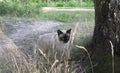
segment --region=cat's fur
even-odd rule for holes
[[[58,55],[62,55],[59,53],[64,52],[67,56],[71,56],[70,55],[69,43],[71,34],[71,29],[69,29],[65,31],[57,30],[58,31],[54,33],[50,33],[42,35],[39,36],[38,41],[39,48],[44,51],[49,50],[53,50],[54,48],[54,52],[56,52],[60,54]]]

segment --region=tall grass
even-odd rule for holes
[[[89,59],[90,60],[91,68],[91,72],[94,73],[93,66],[93,64],[89,53],[85,47],[76,45],[76,47],[80,48],[86,51]]]
[[[42,54],[40,57],[40,59],[34,58],[36,57],[32,58],[30,56],[28,60],[26,57],[19,57],[19,60],[18,57],[15,57],[17,56],[12,54],[11,59],[9,59],[7,63],[4,63],[8,65],[5,65],[4,69],[2,69],[2,71],[3,73],[5,72],[20,73],[75,73],[74,70],[75,72],[76,68],[73,63],[73,66],[72,64],[68,66],[67,60],[63,60],[62,64],[60,61],[61,60],[58,60],[55,56],[55,54],[50,56],[48,56],[52,53],[48,52],[50,53],[46,53],[42,51],[41,50]],[[37,56],[35,53],[34,56]],[[17,52],[21,52],[19,51],[21,50],[17,51]],[[45,58],[47,59],[44,59]],[[7,70],[9,71],[6,71]]]
[[[66,11],[56,11],[44,12],[44,11],[40,13],[39,12],[38,17],[43,19],[54,20],[62,22],[67,22],[68,23],[75,22],[79,21],[80,22],[92,21],[93,23],[94,19],[94,12],[90,12],[80,11],[74,11],[76,12],[72,11],[74,12]]]

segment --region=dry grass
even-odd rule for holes
[[[112,42],[110,40],[111,49],[112,61],[112,73],[115,73],[114,68],[115,70],[114,66],[115,68],[114,64],[115,66],[114,61],[114,51]]]
[[[10,64],[6,65],[6,67],[5,68],[7,68],[8,65],[10,70],[11,69],[11,71],[10,72],[12,72],[12,73],[69,73],[70,72],[71,73],[72,72],[72,73],[75,73],[75,72],[73,72],[75,70],[75,68],[71,66],[68,65],[67,61],[68,62],[67,60],[64,60],[63,63],[60,62],[60,60],[54,59],[51,60],[51,57],[48,57],[48,55],[46,55],[46,53],[43,53],[41,57],[47,58],[46,59],[40,59],[40,60],[39,59],[31,58],[31,59],[27,59],[25,57],[23,58],[23,57],[21,57],[18,59],[19,58],[12,54],[11,56],[11,59],[10,58],[8,62]],[[52,56],[56,57],[53,55]],[[22,60],[20,60],[21,58]],[[71,69],[71,67],[73,68]],[[71,69],[70,71],[69,69]],[[19,51],[18,51],[19,52]],[[50,53],[49,53],[50,54]],[[45,55],[46,55],[46,56]],[[8,60],[8,59],[7,59]],[[10,62],[10,63],[9,62]]]
[[[77,47],[86,51],[89,59],[90,61],[92,73],[94,73],[92,61],[89,53],[85,47],[76,45],[76,47]]]

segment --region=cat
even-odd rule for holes
[[[52,51],[51,50],[53,51],[51,53],[55,52],[53,53],[57,52],[57,55],[61,56],[62,54],[63,53],[64,53],[66,57],[70,57],[70,51],[69,47],[70,43],[71,29],[65,30],[67,31],[62,31],[58,29],[55,33],[50,33],[44,34],[39,36],[38,41],[39,48],[44,52],[48,51],[48,50]]]

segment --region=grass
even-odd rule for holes
[[[41,2],[42,1],[38,1],[38,3],[33,2],[31,1],[23,2],[18,0],[16,1],[5,1],[7,0],[0,2],[0,16],[4,16],[19,17],[33,17],[33,18],[37,17],[41,18],[46,19],[46,18],[50,20],[55,20],[63,22],[72,22],[77,20],[78,18],[79,20],[78,15],[80,16],[81,16],[80,18],[81,18],[83,17],[80,15],[79,14],[83,13],[82,14],[83,14],[87,16],[89,20],[90,19],[92,18],[90,17],[94,17],[94,12],[92,15],[90,11],[87,15],[85,14],[87,13],[81,12],[77,11],[79,12],[44,12],[40,9],[43,9],[40,7],[46,6],[46,4]],[[60,5],[64,5],[62,7],[65,7],[63,8],[69,7],[91,7],[91,3],[92,3],[93,6],[93,2],[90,2],[83,3],[83,5],[81,5],[79,6],[79,5],[80,3],[73,1],[75,0],[69,0],[71,1],[66,3],[64,2],[58,2],[54,3],[52,2],[48,3],[48,7],[56,7],[56,6],[60,7],[62,6],[58,6]],[[78,6],[76,6],[77,4]],[[55,3],[55,6],[54,5]]]
[[[34,54],[34,58],[29,57],[29,59],[25,59],[27,58],[21,56],[20,58],[19,56],[19,58],[12,54],[11,57],[10,55],[8,60],[7,57],[1,60],[0,63],[1,72],[4,73],[12,72],[13,73],[74,73],[78,70],[80,69],[77,67],[77,63],[79,66],[82,66],[78,64],[80,63],[78,63],[70,61],[68,65],[67,61],[68,63],[68,60],[63,60],[61,64],[61,61],[57,59],[56,58],[55,52],[54,54],[50,52],[47,53],[42,51],[43,50],[38,51],[43,55],[39,56],[42,58],[40,59],[39,59],[35,56],[38,56],[37,52],[35,53]],[[83,73],[86,69],[82,68],[83,69],[81,69]],[[20,50],[18,51],[17,49],[16,52],[21,52]],[[3,60],[5,61],[2,61]]]
[[[111,49],[112,61],[112,73],[115,73],[115,67],[114,69],[115,65],[114,62],[115,64],[114,57],[114,51],[112,42],[110,40]]]
[[[22,17],[22,16],[18,18],[26,18],[27,20],[27,18],[31,19],[29,18],[36,19],[49,20],[62,22],[66,23],[70,23],[73,22],[71,23],[79,21],[80,23],[83,22],[94,22],[94,12],[89,11],[91,12],[81,11],[74,11],[76,12],[72,11],[49,11],[51,12],[47,11],[49,12],[41,11],[40,12],[36,14],[32,14],[31,16],[26,16]],[[16,18],[16,16],[12,15],[7,15],[3,16],[0,17],[4,18],[7,18],[8,19],[12,17],[12,18]]]
[[[44,19],[53,20],[59,21],[62,22],[67,22],[68,23],[80,21],[80,22],[89,21],[93,21],[94,19],[94,12],[91,12],[79,11],[72,12],[68,11],[54,11],[50,12],[42,12],[38,14],[40,18]]]
[[[72,0],[68,2],[60,2],[60,1],[55,3],[53,2],[50,3],[46,6],[51,7],[93,7],[94,5],[92,1],[84,2],[81,3],[73,0]]]
[[[69,61],[64,59],[64,61],[63,59],[61,64],[61,61],[57,59],[55,53],[47,52],[49,53],[44,52],[41,50],[38,51],[42,54],[40,57],[40,59],[39,59],[35,57],[39,55],[36,53],[38,52],[34,53],[34,58],[29,57],[29,59],[25,59],[27,58],[21,56],[21,58],[20,56],[18,61],[18,57],[17,57],[14,55],[9,56],[9,60],[5,58],[7,60],[1,61],[0,62],[1,72],[4,73],[12,72],[13,73],[77,73],[75,72],[81,70],[81,72],[86,72],[86,68],[82,68],[82,65],[78,63],[73,60],[74,61]],[[20,49],[19,51],[15,51],[17,52],[21,52]],[[80,68],[78,67],[76,66],[80,66]],[[67,63],[68,61],[69,63],[69,64]]]
[[[76,45],[76,47],[80,48],[81,49],[82,49],[87,52],[88,57],[90,61],[91,67],[91,72],[94,73],[92,60],[91,59],[90,55],[88,51],[85,47]]]
[[[25,59],[21,58],[20,59],[19,61],[18,58],[13,55],[12,54],[11,59],[9,59],[6,63],[6,61],[1,62],[3,61],[0,61],[1,65],[0,63],[1,68],[1,72],[4,73],[8,72],[17,73],[56,73],[57,70],[57,73],[65,73],[66,71],[67,69],[68,71],[67,64],[65,62],[61,63],[60,62],[60,61],[55,58],[55,54],[54,56],[53,54],[49,52],[50,53],[45,53],[45,51],[41,57],[43,57],[43,59],[40,59],[40,60],[36,58],[32,58],[28,59],[24,58]],[[71,71],[75,71],[74,70],[75,66],[74,68],[72,64],[69,68]],[[37,56],[35,53],[34,56]],[[10,58],[10,56],[8,57]],[[44,59],[45,58],[47,59]],[[54,59],[51,59],[52,58]]]

